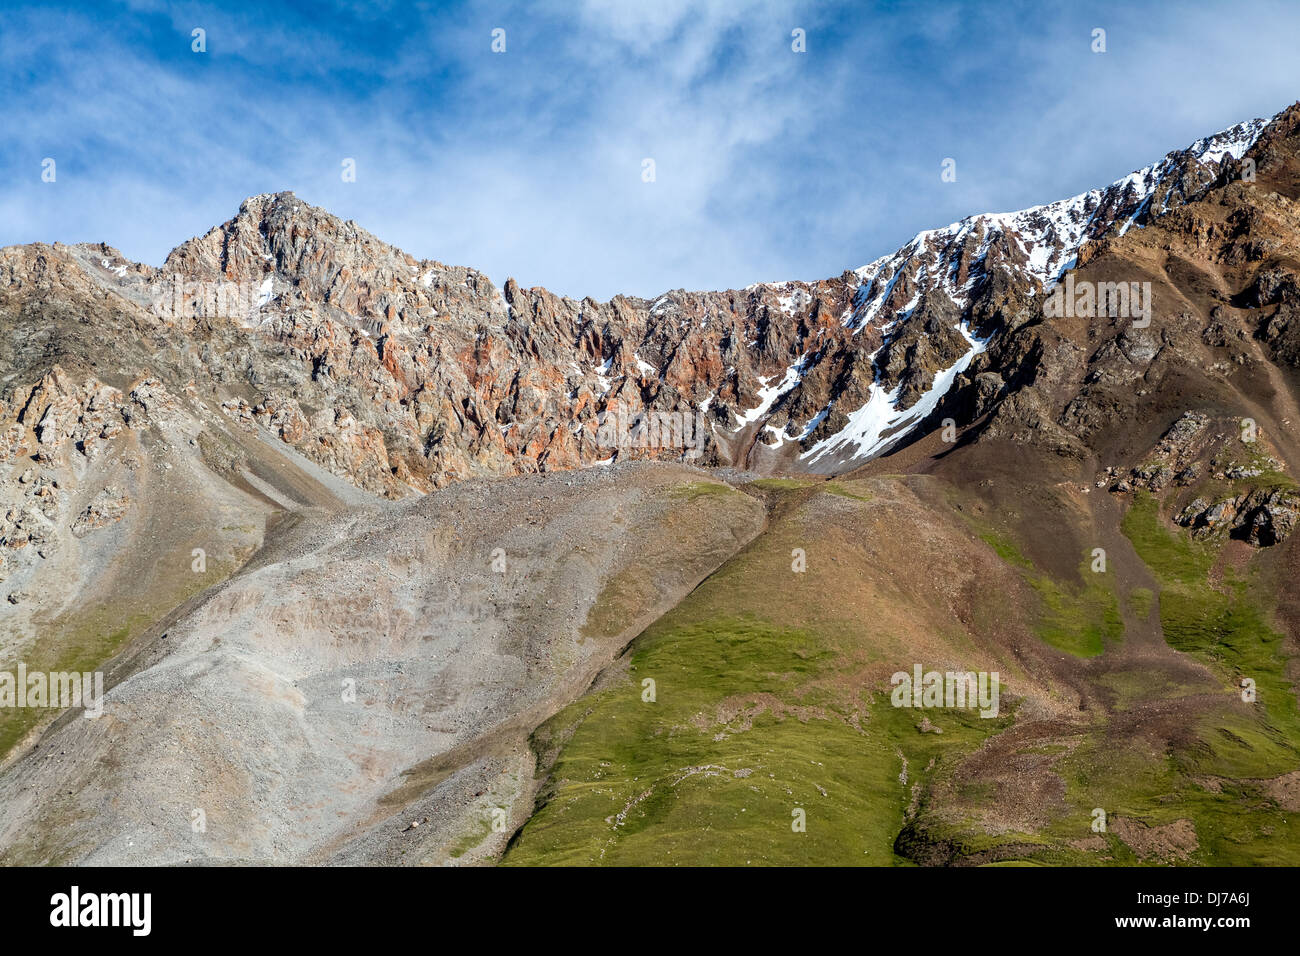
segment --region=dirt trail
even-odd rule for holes
[[[1260,365],[1264,370],[1273,389],[1271,407],[1277,426],[1265,437],[1273,443],[1290,463],[1300,463],[1300,410],[1300,402],[1297,402],[1293,386],[1285,380],[1283,372],[1271,362],[1261,362]]]
[[[1205,664],[1170,647],[1164,637],[1160,614],[1161,587],[1121,530],[1123,504],[1111,494],[1094,493],[1092,497],[1094,520],[1114,583],[1124,630],[1122,642],[1085,663],[1084,669],[1093,690],[1102,699],[1106,712],[1113,714],[1118,702],[1113,680],[1128,676],[1150,688],[1149,696],[1139,701],[1126,700],[1124,704],[1140,722],[1143,710],[1156,714],[1166,709],[1170,702],[1161,698],[1160,687],[1179,689],[1176,707],[1197,706],[1219,691],[1220,682]],[[1135,609],[1134,592],[1142,588],[1151,593],[1148,611],[1144,618]]]
[[[1163,656],[1174,653],[1165,642],[1158,612],[1160,591],[1159,584],[1121,530],[1122,510],[1120,502],[1111,494],[1096,492],[1091,497],[1095,525],[1100,533],[1101,545],[1105,550],[1107,564],[1114,577],[1115,589],[1124,626],[1123,644],[1112,651],[1118,659],[1135,659],[1150,655]],[[1139,617],[1133,605],[1133,592],[1143,588],[1152,594],[1151,606],[1145,618]]]

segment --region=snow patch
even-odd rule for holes
[[[740,424],[738,430],[757,420],[767,413],[776,401],[799,384],[806,366],[806,352],[794,364],[789,367],[781,380],[775,385],[767,384],[774,377],[758,377],[762,387],[758,390],[759,405],[742,414],[737,413],[736,417]]]
[[[658,369],[642,360],[637,353],[634,352],[633,357],[637,367],[643,376],[658,376]]]
[[[842,456],[846,459],[868,459],[876,457],[912,430],[936,408],[940,400],[949,390],[958,375],[965,371],[975,357],[987,347],[989,339],[977,339],[963,322],[955,327],[971,346],[951,367],[936,374],[931,387],[908,409],[897,408],[902,385],[887,392],[879,383],[873,383],[867,403],[849,416],[845,427],[831,437],[821,440],[800,457],[811,465],[824,457]],[[818,423],[829,411],[829,406],[813,421]],[[810,427],[805,429],[805,437],[816,425],[810,422]]]

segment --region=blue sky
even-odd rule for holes
[[[574,296],[653,295],[670,288],[707,289],[832,276],[892,251],[917,232],[978,212],[1014,210],[1102,185],[1201,136],[1300,100],[1300,4],[986,3],[803,3],[588,0],[529,3],[152,3],[41,4],[10,1],[0,16],[0,243],[107,241],[131,258],[159,265],[172,246],[231,217],[245,195],[288,189],[413,253]],[[1107,53],[1092,53],[1092,30],[1105,28]],[[193,29],[206,30],[206,53],[191,52]],[[45,157],[57,161],[55,183],[40,179]],[[956,159],[957,181],[941,181],[941,163]],[[341,181],[343,159],[356,161],[356,182]],[[790,49],[795,28],[806,31],[806,53]],[[506,52],[491,52],[495,28],[505,29]],[[655,161],[655,182],[642,181],[646,158]]]

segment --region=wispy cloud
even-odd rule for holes
[[[11,11],[0,39],[0,89],[8,106],[0,137],[0,242],[108,240],[133,258],[158,263],[175,244],[230,216],[248,194],[288,188],[418,255],[469,265],[573,295],[653,294],[670,287],[712,288],[835,274],[888,252],[916,232],[978,211],[1014,209],[1099,185],[1211,131],[1280,108],[1299,95],[1293,47],[1300,11],[1279,3],[1180,8],[1177,17],[1105,3],[1083,12],[1034,4],[856,4],[592,0],[576,5],[557,1],[531,4],[229,6],[135,3],[75,10],[30,4]],[[48,155],[59,163],[56,184],[40,182],[40,161]],[[1108,53],[1089,50],[1092,28],[1107,29]],[[190,52],[190,30],[206,29],[208,53]],[[957,183],[939,181],[944,157],[957,159]],[[491,30],[506,29],[507,53],[491,52]],[[346,156],[358,163],[355,184],[339,179]],[[791,51],[794,28],[807,30],[807,53]],[[655,160],[656,180],[642,182],[642,161]]]

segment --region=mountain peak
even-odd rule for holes
[[[901,249],[858,270],[815,282],[760,283],[743,290],[665,293],[652,300],[577,301],[508,281],[502,291],[476,270],[421,260],[287,191],[249,196],[230,220],[172,250],[161,270],[135,269],[106,253],[87,252],[79,259],[92,277],[143,304],[156,299],[162,283],[233,283],[244,286],[234,297],[186,291],[164,318],[224,320],[240,332],[241,367],[224,370],[225,381],[246,378],[257,399],[283,409],[289,401],[340,409],[386,438],[375,468],[338,463],[345,475],[387,495],[429,489],[460,477],[580,466],[630,457],[681,457],[682,447],[604,446],[598,423],[608,414],[660,412],[699,420],[689,452],[703,460],[771,469],[839,474],[921,435],[926,419],[953,412],[953,399],[981,375],[985,409],[1009,387],[986,373],[986,353],[1026,317],[1088,244],[1122,236],[1203,196],[1271,125],[1254,119],[1200,140],[1110,184],[1070,198],[1012,213],[980,214],[919,234]],[[291,428],[286,439],[333,469],[312,428]]]

